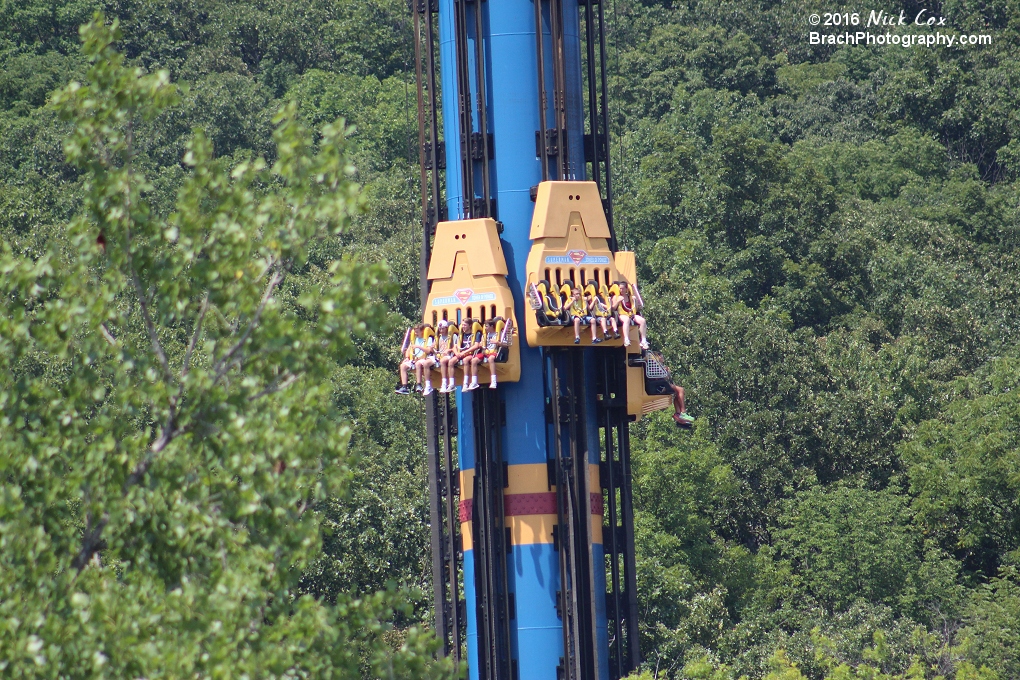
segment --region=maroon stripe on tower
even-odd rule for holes
[[[504,496],[504,516],[510,516],[557,514],[557,500],[555,492],[542,492],[544,493],[508,494]],[[473,499],[464,499],[459,502],[459,520],[463,523],[472,521],[473,505]],[[590,497],[590,511],[593,515],[602,516],[604,509],[602,492],[591,492]]]
[[[508,494],[504,496],[504,516],[523,515],[556,514],[557,510],[556,492],[542,492],[543,493]]]

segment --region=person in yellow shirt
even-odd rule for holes
[[[589,312],[589,316],[592,329],[592,343],[597,344],[610,337],[609,331],[607,327],[607,319],[612,322],[615,330],[615,320],[610,316],[610,311],[602,302],[597,292],[593,281],[585,291],[590,291],[584,297]],[[596,336],[596,325],[601,326],[603,338],[597,338]]]
[[[454,391],[455,385],[456,347],[454,347],[454,339],[450,334],[449,323],[446,319],[438,321],[437,336],[435,350],[441,373],[441,382],[440,393],[446,393]]]
[[[596,325],[580,288],[575,286],[572,290],[571,298],[568,302],[567,311],[568,316],[572,320],[575,332],[575,337],[574,344],[580,344],[580,329],[581,325],[590,325],[591,329],[593,344],[599,342],[596,337]]]
[[[497,386],[496,363],[500,350],[508,345],[500,336],[496,329],[497,321],[502,319],[490,318],[484,322],[484,341],[483,358],[488,364],[491,378],[489,388],[494,390]]]

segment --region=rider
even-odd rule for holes
[[[437,330],[436,353],[440,367],[442,380],[439,392],[444,393],[455,391],[454,374],[456,362],[456,349],[453,345],[454,341],[449,332],[449,321],[444,319],[439,321]]]
[[[585,297],[585,302],[591,316],[590,317],[592,328],[592,343],[596,344],[610,337],[607,327],[607,319],[610,313],[601,300],[595,287],[594,282],[590,282]],[[596,322],[602,327],[603,339],[596,339]],[[613,324],[615,327],[615,320]]]
[[[421,391],[423,395],[428,395],[432,393],[433,389],[430,379],[431,370],[437,363],[435,342],[436,344],[436,340],[434,328],[429,324],[423,324],[423,335],[422,352],[416,363],[415,373],[417,382],[416,391]]]
[[[640,340],[639,344],[642,349],[649,349],[646,334],[646,319],[638,313],[641,306],[638,298],[632,294],[631,287],[625,282],[618,282],[620,293],[614,297],[611,304],[613,309],[619,316],[624,338],[624,346],[630,346],[629,330],[632,323],[638,326]]]
[[[568,302],[567,312],[573,323],[575,334],[574,344],[580,344],[579,334],[582,323],[591,325],[592,343],[601,342],[596,337],[596,326],[593,319],[590,315],[588,306],[579,287],[574,286],[571,293],[571,297]]]
[[[427,325],[423,323],[419,323],[411,329],[412,341],[407,347],[400,365],[400,377],[401,383],[395,391],[399,394],[409,394],[408,381],[408,372],[414,369],[417,383],[417,390],[421,389],[423,367],[420,362],[433,351],[431,344],[431,339],[424,338]]]
[[[484,328],[485,344],[483,352],[483,358],[488,364],[491,378],[489,388],[494,390],[497,386],[496,360],[501,348],[508,346],[502,339],[496,329],[497,321],[503,320],[498,318],[491,318],[485,321]],[[476,373],[474,385],[477,385],[477,371]]]
[[[481,361],[482,340],[480,332],[473,332],[473,326],[477,322],[473,319],[464,318],[461,325],[461,346],[455,357],[456,362],[463,366],[464,377],[462,389],[468,391],[478,388],[477,372],[478,366]]]

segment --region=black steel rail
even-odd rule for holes
[[[444,654],[452,657],[459,662],[462,657],[462,638],[464,633],[463,602],[459,594],[459,577],[462,559],[459,525],[459,509],[460,487],[453,442],[453,438],[456,433],[456,416],[450,394],[438,395],[440,411],[440,434],[443,445],[443,479],[439,489],[445,500],[444,552],[446,572],[445,579],[446,597],[445,604],[448,609],[444,614],[444,619],[447,623]]]
[[[606,195],[603,204],[610,230],[610,249],[616,251],[618,246],[615,233],[613,207],[612,175],[611,170],[608,101],[608,80],[606,70],[606,37],[603,4],[602,0],[582,0],[585,28],[584,32],[589,135],[586,141],[586,160],[591,163],[592,178]]]
[[[603,445],[603,455],[600,465],[600,478],[603,492],[606,523],[603,528],[604,546],[608,567],[606,601],[610,643],[610,678],[616,680],[627,675],[640,665],[639,634],[638,630],[632,493],[631,487],[630,456],[626,385],[626,352],[620,348],[597,350],[597,414]]]
[[[459,485],[453,450],[454,419],[449,395],[434,393],[425,398],[431,546],[436,631],[443,644],[442,653],[459,661],[462,656],[463,620],[459,591],[460,545],[458,515]],[[442,144],[439,139],[438,127],[435,29],[433,19],[436,9],[435,0],[412,0],[418,125],[420,199],[422,214],[422,240],[420,254],[420,290],[422,308],[426,306],[428,291],[428,269],[431,253],[431,238],[437,223],[443,219],[440,171],[444,166]]]
[[[569,179],[569,141],[567,137],[567,107],[564,30],[563,11],[562,0],[549,0],[550,12],[550,26],[552,42],[552,58],[554,89],[553,99],[557,146],[558,150],[557,159],[557,172],[556,179],[563,180]]]
[[[475,0],[474,4],[475,46],[475,67],[477,87],[475,95],[479,131],[477,135],[477,155],[472,149],[472,157],[480,156],[482,177],[482,196],[484,216],[495,217],[493,199],[491,193],[489,127],[488,122],[487,87],[483,38],[484,34],[484,26],[482,8],[482,0]]]
[[[536,43],[537,84],[538,88],[539,116],[539,123],[540,127],[536,144],[536,148],[541,164],[541,175],[542,181],[547,181],[549,177],[548,148],[548,132],[547,120],[548,98],[546,84],[544,46],[544,24],[541,0],[534,0]]]
[[[511,547],[506,531],[504,507],[504,490],[506,486],[502,450],[501,404],[496,390],[483,390],[472,394],[475,437],[475,476],[472,515],[474,542],[475,586],[477,613],[479,677],[483,680],[512,680],[509,621],[507,570],[507,555]]]
[[[457,99],[458,110],[462,196],[462,214],[464,218],[475,218],[475,199],[474,164],[471,151],[473,124],[470,78],[470,68],[468,40],[467,0],[454,0],[455,16],[455,40]]]
[[[555,543],[559,555],[560,573],[559,610],[563,625],[564,658],[561,667],[563,680],[592,680],[598,676],[598,651],[591,527],[591,494],[588,471],[588,448],[584,412],[584,358],[582,353],[568,350],[547,350],[545,354],[552,432],[551,461],[557,496],[557,523]]]

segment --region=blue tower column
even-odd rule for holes
[[[502,433],[503,458],[508,463],[511,485],[506,492],[506,514],[514,536],[511,554],[507,556],[508,586],[516,601],[516,615],[510,620],[511,651],[521,680],[555,680],[563,651],[562,622],[556,610],[560,586],[559,557],[553,546],[547,501],[528,484],[548,460],[542,350],[527,345],[523,332],[516,339],[521,345],[521,374],[519,382],[502,384],[498,390],[505,404],[507,426]],[[479,9],[483,12],[488,128],[494,139],[490,186],[496,199],[510,286],[519,319],[527,307],[523,297],[533,206],[529,191],[542,180],[541,161],[535,156],[535,134],[539,127],[538,69],[536,56],[533,0],[475,0],[467,6],[469,18]],[[439,0],[441,90],[446,151],[446,194],[449,219],[462,219],[468,215],[473,197],[463,196],[456,38],[456,8],[454,0]],[[563,0],[569,179],[585,180],[583,153],[584,126],[578,0]],[[478,679],[478,626],[474,585],[474,551],[465,549],[464,570],[469,678]],[[457,393],[458,453],[462,474],[475,468],[472,409],[477,393]],[[592,546],[597,600],[600,678],[608,678],[608,644],[606,638],[603,555],[601,542]],[[549,127],[554,127],[552,51],[548,5],[544,13],[544,53]],[[587,405],[589,456],[593,463],[600,461],[593,401]],[[469,60],[475,59],[473,20],[469,20]],[[478,131],[474,91],[470,93],[472,131]],[[477,88],[474,63],[470,64],[472,88]],[[475,162],[475,186],[480,186],[481,177]],[[515,503],[514,497],[533,504]]]

